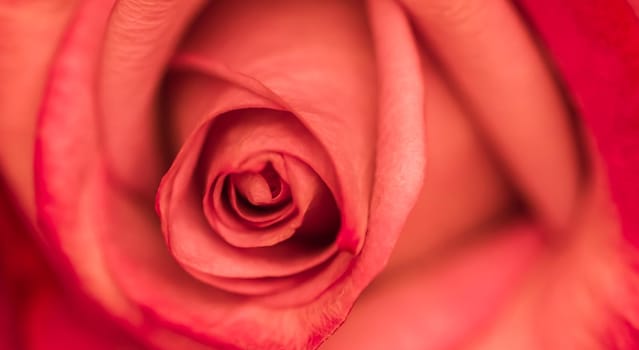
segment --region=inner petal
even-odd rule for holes
[[[295,211],[294,203],[290,199],[283,202],[270,204],[256,205],[240,193],[236,187],[227,183],[218,198],[214,197],[212,201],[219,200],[222,205],[217,204],[217,207],[229,212],[231,214],[227,222],[231,221],[229,225],[238,226],[233,224],[233,221],[240,220],[240,226],[261,227],[266,227],[284,219]]]
[[[237,187],[241,196],[249,201],[252,205],[258,206],[269,203],[273,197],[268,183],[260,174],[250,173],[243,173],[236,175],[232,175],[232,180],[233,186]]]
[[[336,206],[330,191],[315,172],[310,167],[294,157],[276,154],[258,155],[258,160],[267,160],[265,164],[259,165],[256,170],[255,161],[250,160],[244,164],[250,168],[247,170],[241,169],[227,176],[220,175],[207,185],[203,203],[204,211],[213,231],[233,246],[245,248],[272,246],[290,238],[298,232],[308,218],[307,212],[317,203],[325,203],[324,211],[331,212],[330,207]],[[289,184],[279,175],[279,171],[286,175]],[[274,167],[270,160],[278,164]],[[304,233],[309,230],[305,226]],[[332,199],[327,202],[326,197]]]
[[[246,199],[251,205],[259,207],[264,206],[268,208],[281,203],[290,198],[288,188],[288,184],[284,183],[282,179],[273,167],[271,163],[267,163],[262,170],[257,173],[253,172],[245,172],[238,174],[231,175],[231,185],[237,189],[242,198]]]

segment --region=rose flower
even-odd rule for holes
[[[79,0],[4,3],[0,5],[0,115],[0,227],[3,243],[0,276],[0,345],[9,348],[318,349],[632,349],[636,344],[637,307],[635,270],[638,190],[632,177],[637,173],[637,86],[635,58],[639,55],[639,23],[629,4],[622,0],[584,4],[578,1],[380,0],[343,0],[205,1]]]

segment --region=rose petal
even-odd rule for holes
[[[167,63],[192,19],[206,2],[196,0],[152,2],[140,0],[118,0],[110,15],[103,43],[103,53],[99,84],[101,115],[99,119],[100,135],[109,170],[116,179],[126,186],[152,199],[163,172],[167,165],[167,160],[159,150],[163,150],[162,127],[157,118],[159,111],[155,100]]]
[[[207,195],[204,196],[204,202],[212,201],[218,204],[212,207],[205,206],[204,211],[211,226],[230,244],[237,247],[251,248],[267,246],[271,246],[292,237],[298,230],[312,201],[317,197],[321,195],[320,192],[329,192],[328,196],[332,196],[328,189],[308,166],[293,157],[284,156],[282,160],[282,166],[287,168],[288,177],[291,181],[291,187],[293,202],[282,215],[289,213],[293,218],[282,217],[284,221],[279,224],[266,228],[257,229],[249,224],[242,225],[242,221],[233,223],[233,213],[224,215],[230,208],[226,208],[219,202],[223,197],[221,180],[217,180],[215,185],[216,191],[207,190]],[[333,201],[326,203],[327,207],[322,209],[331,213],[331,206],[335,209],[337,204]],[[324,235],[334,237],[331,231],[326,231]],[[242,209],[236,207],[235,210],[242,213]],[[212,200],[209,195],[213,196]],[[337,220],[339,221],[339,214]]]
[[[586,125],[590,127],[599,150],[604,158],[610,178],[610,185],[624,222],[624,236],[639,247],[639,222],[635,218],[638,208],[639,188],[633,174],[639,174],[639,146],[635,141],[637,137],[637,115],[639,87],[637,59],[639,55],[639,25],[637,21],[636,2],[623,0],[606,1],[602,0],[588,4],[575,0],[567,0],[563,2],[519,0],[538,29],[538,34],[545,42],[564,78],[580,115]]]
[[[429,268],[422,262],[392,281],[392,288],[373,288],[356,307],[353,313],[336,335],[327,342],[326,349],[342,349],[353,343],[368,349],[429,349],[438,350],[464,348],[468,343],[468,338],[495,310],[495,305],[501,304],[510,297],[526,274],[531,261],[537,256],[539,244],[537,230],[524,227],[508,227],[507,234],[496,241],[485,242],[477,247],[470,247],[470,251],[441,262],[439,266]],[[487,271],[491,277],[491,283],[484,283]],[[504,290],[503,285],[511,286]],[[388,317],[379,317],[380,313]]]
[[[13,349],[17,348],[18,341],[16,335],[16,330],[14,324],[14,317],[15,313],[12,305],[12,301],[9,295],[5,280],[0,280],[0,347],[8,349]]]
[[[36,130],[36,122],[39,103],[43,91],[48,69],[61,36],[78,1],[54,1],[4,2],[0,4],[0,74],[3,82],[0,86],[0,147],[0,167],[30,218],[35,220],[35,208],[33,188],[34,141]]]
[[[208,191],[205,197],[205,203],[208,199],[218,210],[218,216],[225,216],[220,218],[225,221],[223,226],[236,227],[240,229],[245,229],[248,227],[254,229],[266,228],[290,217],[297,210],[291,201],[290,196],[281,203],[277,203],[273,205],[268,205],[263,202],[258,206],[254,205],[238,191],[242,191],[234,186],[233,180],[220,179],[214,183],[214,191]],[[218,221],[208,215],[209,222],[213,226]],[[267,188],[268,194],[270,198],[270,192]],[[209,207],[205,207],[205,214],[208,208]],[[256,174],[255,177],[262,177]],[[287,188],[289,185],[282,185]],[[215,198],[207,198],[210,196]],[[210,209],[214,211],[217,209]]]
[[[102,222],[102,226],[96,222],[100,205],[92,195],[96,193],[96,182],[105,182],[104,169],[100,168],[95,135],[97,127],[94,122],[95,100],[93,94],[101,39],[112,5],[110,1],[82,2],[65,36],[51,67],[51,74],[43,100],[39,117],[35,151],[36,197],[37,215],[43,237],[53,251],[52,257],[62,257],[60,265],[64,268],[72,267],[74,280],[78,282],[78,287],[92,297],[115,317],[127,321],[129,325],[139,325],[142,317],[146,318],[143,332],[146,339],[157,346],[169,344],[198,347],[196,342],[168,329],[150,317],[143,316],[136,304],[131,304],[118,285],[109,270],[113,265],[102,258],[108,253],[106,247],[115,245],[114,241],[102,240],[100,231],[111,226]],[[118,232],[130,232],[128,224],[114,229]],[[61,164],[60,159],[68,160]]]
[[[377,126],[379,132],[373,196],[370,204],[371,211],[366,245],[353,270],[353,284],[359,287],[369,282],[384,266],[410,211],[416,201],[423,179],[423,170],[425,165],[424,144],[424,118],[423,101],[424,88],[421,76],[420,62],[415,40],[409,23],[402,9],[392,1],[376,1],[370,0],[367,4],[377,56],[379,83],[378,119]]]
[[[169,247],[178,261],[192,269],[222,277],[233,277],[254,278],[284,276],[298,273],[318,264],[336,252],[335,245],[321,249],[295,248],[295,244],[289,242],[282,245],[268,248],[238,249],[228,245],[220,238],[213,234],[201,210],[200,193],[192,188],[192,172],[195,168],[209,128],[220,132],[221,138],[214,137],[216,148],[206,147],[207,152],[213,152],[215,161],[208,173],[218,173],[225,169],[239,168],[242,159],[232,155],[249,154],[264,149],[278,149],[282,152],[290,148],[284,142],[288,135],[306,135],[304,129],[291,117],[281,113],[271,114],[264,110],[258,117],[263,119],[261,123],[247,121],[231,125],[238,129],[232,132],[225,127],[204,125],[187,142],[163,181],[158,193],[158,209],[164,223],[164,231]],[[310,160],[310,164],[321,163],[321,150],[312,152],[318,148],[312,145],[312,137],[300,137],[300,152],[305,152],[300,158]],[[233,143],[244,131],[258,127],[269,128],[266,134],[277,137],[258,138],[253,137],[233,148]],[[227,124],[236,118],[231,114],[227,119],[219,119]],[[281,138],[277,136],[278,130],[288,130]],[[227,153],[231,148],[234,153]]]
[[[637,140],[637,116],[639,96],[638,64],[639,50],[639,23],[637,19],[637,2],[624,0],[583,2],[576,0],[569,0],[560,2],[523,0],[517,2],[524,9],[560,70],[585,126],[593,133],[593,152],[601,154],[604,188],[610,188],[614,206],[611,210],[620,216],[623,241],[618,244],[628,248],[634,257],[639,246],[639,221],[637,220],[639,188],[636,176],[639,172],[639,144]],[[612,348],[635,348],[638,330],[636,296],[636,263],[626,263],[633,270],[614,282],[617,292],[625,289],[618,282],[623,281],[633,284],[630,298],[612,297],[620,306],[615,308],[618,316],[616,320],[605,325],[608,344]],[[599,232],[594,236],[604,236]]]
[[[363,286],[367,283],[366,279],[372,277],[379,265],[384,264],[379,255],[372,254],[367,257],[366,263],[371,264],[371,270],[368,270],[369,266],[365,264],[367,270],[357,269],[356,286],[352,289],[351,278],[346,278],[340,283],[341,287],[329,290],[321,299],[306,308],[288,312],[286,318],[286,323],[282,323],[282,319],[271,314],[268,316],[262,312],[247,308],[247,313],[251,310],[251,319],[256,320],[268,319],[272,321],[267,324],[262,324],[258,327],[250,326],[251,330],[262,330],[249,339],[244,338],[237,341],[242,341],[239,346],[245,348],[262,347],[266,344],[279,344],[274,346],[290,348],[313,347],[321,342],[325,334],[334,328],[350,307],[353,297],[357,295]],[[145,304],[165,303],[175,299],[168,295],[176,291],[164,290],[152,292],[140,284],[140,278],[127,278],[125,282],[130,286],[126,288],[136,295],[136,299]],[[181,324],[189,324],[188,314],[193,315],[202,314],[201,305],[191,296],[187,298],[190,304],[177,304],[186,309],[175,309],[176,304],[172,302],[169,308],[172,311],[170,315],[163,313],[164,318],[172,319]],[[208,323],[202,326],[212,330],[210,336],[224,337],[221,334],[235,334],[238,330],[232,331],[227,327],[216,327]],[[396,185],[403,189],[399,193],[415,193],[412,186],[414,179],[410,177],[410,181]],[[391,152],[392,156],[419,155],[423,146],[419,143],[415,154],[413,147],[406,152]],[[296,334],[300,338],[290,338],[285,335],[282,339],[282,334],[277,331],[282,328],[287,329],[287,334]],[[408,129],[401,129],[409,135],[416,130],[421,130],[421,128],[414,128],[413,124],[408,124]],[[421,113],[415,114],[399,114],[408,118],[414,116],[421,122]],[[412,108],[413,104],[407,102],[406,98],[400,98],[399,101],[406,101],[401,105]],[[113,259],[115,263],[129,263],[130,259],[121,259]],[[394,131],[396,127],[392,124],[383,129],[390,132]],[[171,284],[171,288],[186,288],[179,283]],[[387,120],[391,120],[398,115],[382,115]],[[145,244],[127,244],[126,247],[141,247]],[[386,211],[387,207],[381,207],[380,210],[395,215],[393,210]],[[388,232],[381,226],[377,236]],[[228,313],[224,313],[228,322],[224,324],[235,324],[239,327],[235,322],[228,320]],[[315,314],[322,313],[321,321],[315,317],[308,317]],[[209,314],[205,319],[212,321],[216,316]],[[139,262],[131,266],[149,265],[149,263]],[[150,274],[145,277],[163,277],[159,274]],[[198,323],[202,324],[203,316],[197,317]],[[241,328],[250,327],[243,321]],[[400,179],[406,180],[406,177],[396,177],[392,180]],[[299,320],[298,316],[303,317],[304,321],[300,324]],[[126,254],[132,257],[141,256],[137,254]],[[390,162],[392,171],[396,163]],[[189,295],[183,291],[178,295]],[[323,306],[330,304],[332,308],[326,308]],[[406,51],[401,50],[401,58]],[[223,310],[223,307],[210,309]],[[389,188],[382,186],[381,191]],[[397,183],[391,180],[390,185]],[[163,283],[148,283],[154,285]],[[414,71],[406,75],[411,76]],[[390,78],[396,74],[389,74]],[[411,136],[408,140],[415,140]],[[182,312],[175,312],[175,310],[182,310]],[[420,106],[422,104],[418,103],[414,105]],[[379,249],[374,251],[379,254]],[[409,100],[412,95],[408,94]],[[399,162],[405,164],[410,162]],[[418,64],[413,67],[418,68]],[[297,326],[303,324],[301,328]],[[238,317],[238,314],[232,314]]]
[[[422,56],[423,81],[429,85],[424,97],[424,111],[427,166],[424,171],[424,185],[404,228],[385,272],[398,271],[426,257],[438,254],[440,249],[445,249],[462,241],[477,228],[485,227],[505,219],[516,211],[518,206],[517,199],[503,171],[475,128],[468,110],[463,109],[463,105],[428,54],[424,52]]]
[[[45,288],[34,293],[31,299],[30,304],[21,320],[24,320],[25,348],[35,350],[57,350],[76,349],[80,348],[102,350],[115,349],[139,350],[146,349],[141,344],[103,320],[88,319],[73,309],[74,305],[67,303],[61,294],[49,288]]]
[[[86,217],[78,215],[79,209],[88,199],[92,172],[98,159],[96,155],[96,132],[94,120],[91,116],[95,107],[93,97],[94,82],[91,78],[97,68],[100,36],[89,34],[101,33],[106,25],[107,16],[102,15],[109,12],[113,3],[106,1],[81,5],[61,43],[60,53],[55,57],[39,114],[35,144],[35,189],[38,221],[44,237],[52,246],[57,248],[74,268],[74,272],[84,281],[82,287],[117,315],[129,314],[126,304],[106,273],[95,232],[96,228],[91,226]],[[71,187],[78,191],[68,191]],[[60,159],[67,160],[61,164]]]

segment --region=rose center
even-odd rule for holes
[[[237,174],[230,175],[230,181],[235,188],[240,198],[245,200],[255,207],[269,207],[278,205],[290,199],[290,192],[288,184],[284,181],[273,167],[271,163],[267,163],[261,171],[257,172],[244,172]]]
[[[251,228],[264,228],[276,225],[295,214],[297,210],[294,204],[289,184],[282,178],[269,161],[258,171],[249,170],[228,175],[224,180],[221,196],[224,204],[223,209],[229,212],[230,216],[241,225]]]

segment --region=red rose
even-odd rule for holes
[[[0,50],[0,70],[14,84],[1,86],[0,164],[15,200],[7,200],[7,227],[32,228],[58,278],[33,288],[47,291],[24,299],[43,315],[59,315],[66,308],[81,310],[64,321],[27,324],[64,324],[81,330],[63,338],[74,346],[90,346],[94,336],[105,336],[117,346],[138,342],[156,348],[313,349],[326,342],[325,349],[568,348],[604,347],[635,316],[628,310],[633,273],[608,187],[610,155],[598,130],[583,131],[580,115],[592,126],[591,105],[580,105],[578,74],[557,78],[536,33],[545,34],[525,18],[555,24],[527,2],[431,1],[165,1],[115,0],[4,5],[0,36],[8,41]],[[53,274],[40,261],[38,269],[25,275],[37,281]],[[17,283],[12,272],[0,276],[9,286]],[[60,344],[54,337],[52,342],[30,343],[34,348]],[[21,265],[8,258],[4,266]],[[22,209],[26,220],[16,219]]]

